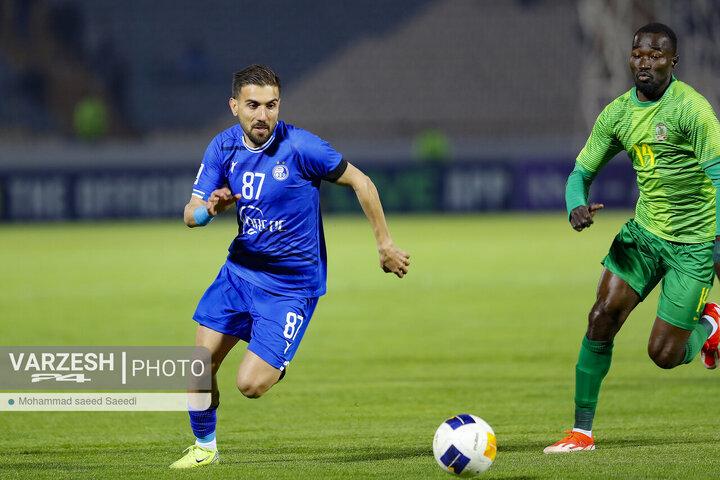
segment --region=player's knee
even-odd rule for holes
[[[650,342],[648,345],[648,353],[650,357],[657,366],[664,369],[671,369],[679,365],[682,360],[682,356],[678,354],[675,350],[666,345]]]
[[[622,323],[622,311],[615,308],[606,301],[597,301],[593,306],[588,316],[588,332],[593,334],[591,339],[604,340],[610,340],[614,337]]]
[[[606,323],[610,317],[608,306],[605,302],[601,302],[597,301],[593,306],[589,313],[588,318],[589,325],[592,326]]]
[[[246,397],[252,399],[261,397],[265,393],[269,390],[270,386],[266,385],[262,382],[252,379],[237,379],[237,387],[240,392]]]

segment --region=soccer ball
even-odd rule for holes
[[[497,450],[497,441],[493,429],[483,420],[475,415],[463,414],[452,417],[441,424],[435,434],[433,444],[434,457],[441,468],[449,473],[461,476],[473,476],[483,473],[493,464]]]

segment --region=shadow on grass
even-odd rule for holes
[[[85,472],[96,469],[106,469],[108,466],[104,464],[75,463],[69,460],[67,462],[49,461],[39,459],[35,461],[24,461],[0,464],[0,472],[9,472],[17,474],[28,471],[36,470],[51,471],[53,470],[67,472]],[[0,478],[6,478],[1,473]],[[21,478],[29,478],[27,477],[18,477]]]
[[[14,461],[0,463],[0,472],[8,471],[17,473],[30,470],[41,470],[65,472],[83,472],[100,469],[107,469],[109,460],[114,461],[116,465],[122,466],[122,459],[137,455],[137,448],[108,446],[89,448],[85,447],[72,450],[68,448],[23,449],[13,454]],[[166,451],[166,447],[142,447],[146,453],[151,450]],[[88,457],[93,457],[89,462]],[[1,473],[0,478],[5,478]]]
[[[598,448],[607,449],[624,449],[636,447],[641,448],[651,446],[656,446],[671,447],[674,445],[706,445],[710,439],[705,435],[699,435],[695,438],[681,439],[674,439],[670,441],[666,438],[649,438],[640,436],[634,437],[622,436],[612,439],[603,439],[595,442]]]
[[[678,439],[669,442],[667,438],[660,437],[656,438],[638,435],[634,436],[621,435],[614,438],[608,438],[596,439],[596,445],[599,450],[608,450],[651,447],[657,446],[688,445],[706,445],[711,439],[706,435],[698,435],[694,438]],[[503,443],[498,446],[498,455],[505,453],[513,453],[542,454],[544,448],[558,439],[548,437],[547,442],[532,441],[514,442]]]
[[[360,447],[314,450],[291,448],[274,448],[264,451],[260,449],[251,453],[254,459],[247,459],[248,453],[247,448],[221,448],[222,465],[242,464],[295,463],[301,462],[343,463],[368,462],[388,460],[398,460],[417,457],[432,458],[432,450],[425,447],[377,448],[364,448]],[[0,472],[7,471],[18,473],[38,470],[85,473],[95,469],[107,469],[108,463],[81,463],[65,449],[28,449],[15,454],[16,461],[8,463],[0,463]],[[94,449],[83,448],[76,452],[85,456],[89,455],[106,459],[121,459],[127,455],[134,455],[138,450],[127,448],[106,448]],[[163,447],[156,450],[167,450]],[[169,455],[168,459],[175,456]],[[155,467],[159,465],[147,465]]]
[[[376,448],[364,449],[360,447],[353,448],[325,449],[320,453],[316,449],[310,453],[294,451],[284,454],[278,451],[268,455],[268,458],[247,460],[243,458],[245,453],[242,449],[224,448],[223,464],[245,464],[313,462],[340,463],[369,462],[387,460],[398,460],[417,457],[427,458],[432,456],[432,451],[426,447],[404,447],[380,449]]]

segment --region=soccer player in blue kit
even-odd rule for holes
[[[320,296],[326,292],[326,253],[319,204],[319,187],[322,180],[353,188],[375,235],[382,269],[401,278],[408,272],[409,254],[393,245],[376,188],[370,179],[317,136],[278,120],[281,82],[271,69],[263,65],[251,65],[234,74],[229,106],[239,123],[216,136],[207,149],[194,184],[191,198],[184,211],[184,221],[188,227],[205,226],[217,215],[236,204],[239,231],[229,248],[229,254],[216,279],[201,298],[193,317],[198,323],[195,345],[209,348],[212,360],[212,386],[210,407],[203,411],[190,411],[190,423],[197,440],[171,468],[190,468],[209,465],[220,460],[215,437],[216,413],[219,402],[216,374],[226,355],[241,339],[249,343],[238,369],[236,380],[237,388],[248,398],[259,398],[282,378],[300,343]]]

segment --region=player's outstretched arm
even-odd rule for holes
[[[373,229],[379,253],[381,268],[388,273],[393,273],[402,278],[408,271],[410,255],[394,245],[387,226],[384,214],[377,190],[370,178],[348,162],[347,170],[335,182],[336,184],[353,188],[360,204]]]
[[[240,193],[234,196],[228,187],[214,190],[207,201],[193,195],[190,199],[184,210],[184,222],[189,227],[205,226],[212,218],[228,209],[240,198]]]
[[[591,204],[578,206],[570,212],[570,217],[569,219],[572,227],[577,231],[581,231],[594,223],[593,218],[596,212],[604,207],[604,204],[594,203],[589,203]]]

